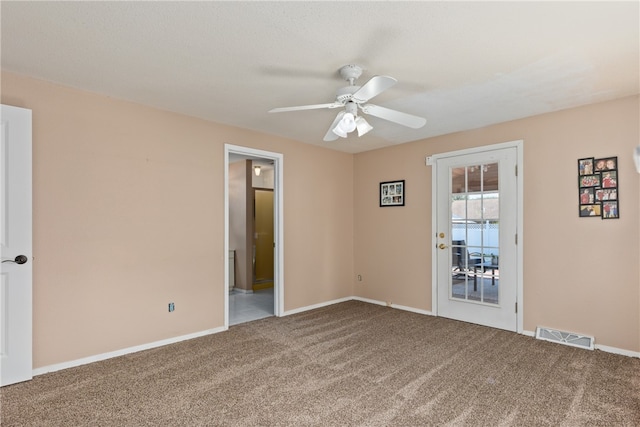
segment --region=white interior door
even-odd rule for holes
[[[518,211],[517,176],[517,148],[511,147],[461,154],[443,155],[436,159],[434,172],[436,221],[435,240],[437,315],[512,331],[517,331],[518,253],[516,243]]]
[[[1,221],[0,230],[1,252],[0,313],[0,386],[21,382],[32,378],[32,210],[32,144],[31,110],[2,105],[1,114],[1,134],[0,163]]]

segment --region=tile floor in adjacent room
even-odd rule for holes
[[[250,321],[272,316],[274,315],[274,288],[259,290],[252,293],[242,293],[234,290],[229,295],[229,324],[230,326]]]

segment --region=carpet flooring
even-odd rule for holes
[[[1,427],[18,426],[636,426],[640,425],[640,359],[564,346],[496,329],[354,301],[350,301],[281,318],[272,317],[234,326],[225,332],[35,377],[32,381],[0,388]]]

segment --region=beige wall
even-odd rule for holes
[[[33,109],[34,303],[34,369],[222,326],[224,301],[224,203],[224,142],[284,154],[285,311],[352,295],[353,259],[353,156],[280,138],[208,122],[4,72],[2,76],[2,103]],[[168,313],[167,302],[175,302],[175,312]]]
[[[638,96],[354,155],[179,115],[2,72],[2,103],[33,109],[34,200],[34,368],[41,367],[222,326],[224,277],[223,146],[227,143],[283,153],[284,189],[285,311],[355,295],[426,310],[431,310],[431,170],[423,164],[426,155],[523,138],[525,158],[524,310],[526,331],[541,325],[594,335],[599,344],[640,352],[640,176],[634,170],[630,152],[640,139]],[[577,217],[577,158],[619,155],[621,219],[604,221]],[[378,182],[405,178],[407,195],[405,208],[378,208]],[[166,303],[175,302],[177,310],[169,315]],[[354,281],[356,273],[363,275],[363,282]]]
[[[640,284],[639,280],[640,232],[638,220],[640,213],[640,176],[635,170],[631,154],[639,140],[639,97],[634,97],[510,122],[472,131],[454,134],[355,155],[355,273],[363,276],[363,282],[355,282],[355,295],[431,311],[431,169],[425,166],[425,156],[472,147],[524,139],[524,330],[534,331],[537,325],[594,335],[598,344],[639,352],[640,348]],[[578,217],[577,196],[577,158],[619,156],[620,220],[607,220]],[[406,179],[406,208],[378,208],[378,182],[395,179]]]

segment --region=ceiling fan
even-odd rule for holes
[[[358,110],[365,114],[380,118],[412,128],[417,129],[425,125],[427,119],[398,111],[367,103],[372,98],[378,95],[395,84],[397,80],[388,76],[374,76],[361,87],[354,84],[355,80],[361,76],[362,68],[356,65],[344,65],[339,71],[341,76],[349,82],[349,86],[338,89],[336,95],[336,100],[332,103],[276,108],[269,111],[271,113],[328,108],[344,108],[336,117],[323,139],[325,141],[333,141],[341,137],[346,138],[351,131],[358,130],[359,137],[374,129],[363,117],[358,115]]]

